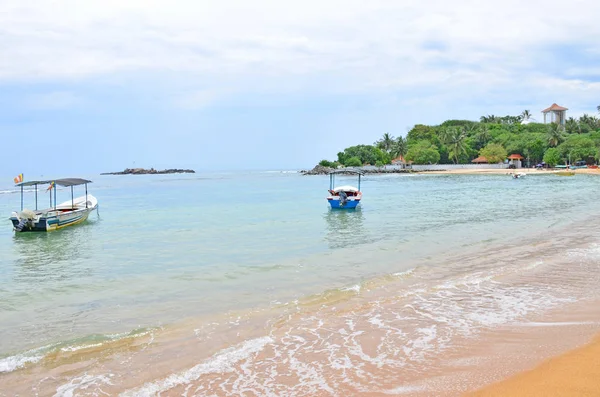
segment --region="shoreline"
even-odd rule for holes
[[[486,386],[473,392],[466,393],[464,397],[513,396],[526,396],[530,397],[555,395],[566,396],[583,396],[600,395],[600,334],[597,334],[592,340],[586,344],[544,361],[532,369],[526,370],[508,378]]]
[[[426,171],[427,174],[433,174],[450,175],[454,174],[477,175],[488,175],[492,174],[499,175],[507,175],[517,173],[523,173],[528,176],[533,175],[551,175],[556,174],[559,172],[570,171],[579,174],[600,175],[600,169],[590,169],[592,168],[570,170],[560,169],[550,169],[538,170],[530,168],[522,168],[518,169],[460,169],[450,170],[430,171]],[[419,171],[412,171],[415,173],[422,173]]]
[[[516,173],[523,173],[528,176],[533,175],[554,175],[560,172],[570,171],[576,174],[596,175],[600,175],[600,169],[587,168],[575,169],[544,169],[524,168],[514,169],[504,168],[500,169],[496,168],[480,168],[472,169],[468,168],[462,169],[434,170],[391,169],[367,169],[355,168],[367,175],[386,175],[391,174],[428,175],[508,175]],[[302,176],[329,175],[330,170],[324,169],[318,169],[320,170],[302,171],[298,171]]]

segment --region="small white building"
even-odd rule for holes
[[[566,111],[569,109],[553,103],[551,106],[543,110],[542,112],[544,116],[544,124],[548,123],[547,122],[547,118],[549,115],[549,123],[556,123],[564,126],[566,119]]]
[[[522,168],[522,160],[524,160],[524,156],[523,158],[520,154],[512,154],[507,158],[508,160],[510,165],[514,165],[516,169],[517,168]]]

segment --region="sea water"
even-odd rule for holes
[[[85,224],[46,234],[14,233],[7,217],[20,207],[20,193],[8,184],[0,189],[0,211],[6,221],[0,235],[0,380],[6,394],[37,392],[50,395],[96,394],[153,395],[159,392],[197,394],[303,395],[357,393],[429,394],[434,390],[464,390],[442,376],[452,361],[474,360],[456,353],[466,346],[476,347],[490,332],[570,310],[579,302],[597,298],[592,286],[600,277],[600,251],[596,247],[600,210],[596,195],[600,186],[597,176],[532,175],[516,180],[507,175],[368,175],[362,180],[363,202],[357,211],[330,210],[325,199],[329,185],[328,176],[305,176],[292,172],[217,172],[179,175],[90,176],[89,190],[101,204]],[[36,206],[32,190],[24,193],[25,208]],[[70,199],[70,190],[58,189],[59,201]],[[354,177],[337,177],[339,184],[355,184]],[[39,192],[39,204],[46,203],[47,193]],[[432,372],[442,377],[433,383]]]

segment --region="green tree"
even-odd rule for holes
[[[400,136],[395,140],[390,153],[392,158],[396,158],[399,156],[405,157],[408,149],[407,140],[405,139],[401,136]]]
[[[381,139],[375,143],[376,147],[389,153],[394,145],[395,139],[393,136],[388,133],[385,133]]]
[[[559,150],[556,148],[550,148],[544,153],[543,160],[549,167],[554,167],[558,164],[561,163],[562,159]]]
[[[438,140],[435,129],[432,127],[420,124],[416,124],[408,133],[406,139],[409,144],[418,142],[423,140],[427,140],[434,143]]]
[[[492,137],[488,128],[486,124],[480,126],[477,130],[475,138],[477,146],[477,149],[480,149],[486,146],[492,138]]]
[[[440,159],[440,155],[437,147],[428,141],[422,141],[410,146],[407,151],[406,158],[408,161],[412,161],[416,164],[433,164],[438,163]]]
[[[338,162],[345,165],[348,159],[353,157],[357,157],[361,162],[361,164],[366,164],[375,165],[377,161],[381,161],[385,164],[389,164],[392,161],[389,155],[381,150],[371,145],[357,145],[350,147],[346,148],[343,152],[338,153]]]
[[[360,159],[361,158],[355,157],[349,157],[344,163],[345,166],[348,167],[361,167],[363,164]]]
[[[486,116],[482,116],[480,119],[481,123],[500,124],[502,119],[494,115],[488,115]]]
[[[588,160],[595,157],[598,150],[591,138],[586,134],[584,135],[571,135],[561,144],[557,148],[562,156],[560,157],[567,159],[569,163],[581,160]]]
[[[581,133],[583,132],[581,129],[580,125],[577,120],[572,117],[571,117],[566,120],[565,125],[565,131],[569,134]]]
[[[452,158],[455,164],[458,164],[459,160],[459,157],[467,152],[467,148],[465,142],[467,135],[467,130],[463,127],[449,127],[444,130],[442,138],[442,142],[448,147],[448,151],[450,158]]]
[[[531,119],[531,114],[529,110],[524,110],[521,114],[521,119],[527,121]]]
[[[556,123],[551,123],[548,128],[547,137],[548,145],[551,147],[555,147],[564,141],[565,138],[564,127]]]
[[[484,157],[485,157],[488,163],[498,163],[504,161],[507,157],[507,152],[505,148],[501,145],[496,143],[490,143],[480,150],[479,154]]]

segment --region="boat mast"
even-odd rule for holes
[[[23,185],[21,185],[21,211],[23,211]]]
[[[53,184],[54,196],[54,210],[56,210],[56,183]]]
[[[359,172],[358,177],[358,191],[360,191],[361,181],[361,175]]]
[[[86,201],[86,210],[88,207],[88,196],[87,183],[85,183],[85,187]]]
[[[38,209],[38,190],[37,188],[38,186],[36,182],[35,187],[35,198],[36,208],[36,212]]]
[[[71,186],[72,203],[72,209],[74,209],[74,205],[73,190],[73,186]]]

